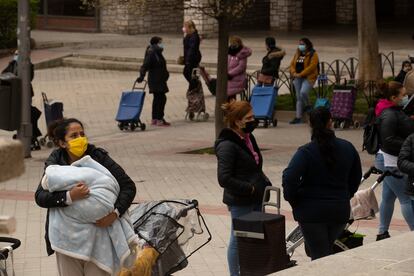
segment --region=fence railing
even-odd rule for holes
[[[366,100],[369,107],[373,105],[375,100],[374,96],[376,89],[376,81],[360,81],[356,78],[360,61],[355,57],[351,57],[345,60],[337,59],[330,62],[320,61],[320,74],[318,79],[322,79],[325,86],[334,85],[340,85],[345,78],[348,82],[356,85],[359,92],[362,91],[363,95]],[[287,67],[279,70],[279,77],[275,84],[278,87],[279,91],[284,90],[289,92],[292,98],[294,104],[296,101],[296,95],[289,68]],[[383,78],[387,68],[389,68],[393,77],[395,77],[394,51],[387,54],[381,53],[379,55],[382,76]],[[245,93],[241,95],[241,99],[248,100],[250,99],[251,93],[253,88],[256,84],[259,71],[248,74],[247,85]]]

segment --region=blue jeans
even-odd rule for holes
[[[310,91],[313,87],[311,83],[305,78],[296,78],[293,80],[293,84],[295,88],[296,94],[296,118],[302,118],[304,108],[309,105],[309,93]]]
[[[233,230],[233,223],[231,223],[231,231],[227,254],[228,264],[229,268],[230,276],[236,276],[240,275],[239,258],[238,254],[237,239],[234,235]],[[233,219],[244,215],[249,213],[253,211],[261,211],[261,204],[252,204],[254,205],[238,206],[228,206],[231,216],[232,222]]]
[[[394,209],[394,204],[397,197],[399,201],[401,206],[401,212],[411,231],[414,231],[414,204],[408,195],[405,194],[406,183],[407,181],[407,177],[404,173],[404,177],[400,179],[390,176],[385,177],[382,187],[382,198],[380,206],[380,217],[379,234],[383,234],[385,232],[389,230],[389,226],[392,218]],[[384,158],[382,154],[376,154],[375,167],[383,171],[388,170],[394,171],[400,174],[402,173],[395,167],[384,167]]]

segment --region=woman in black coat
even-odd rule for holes
[[[259,77],[258,82],[266,84],[273,84],[275,80],[279,77],[279,70],[281,62],[286,53],[280,48],[276,47],[276,41],[274,37],[266,37],[265,41],[267,52],[267,54],[263,57],[262,62],[262,66]]]
[[[225,113],[225,119],[229,127],[222,130],[218,138],[215,143],[215,149],[218,162],[218,168],[217,172],[219,185],[224,188],[223,198],[223,202],[227,205],[233,219],[253,211],[260,211],[265,187],[271,185],[271,183],[262,171],[263,159],[260,150],[252,133],[256,126],[251,105],[245,101],[233,101],[222,106]],[[231,230],[230,239],[227,253],[230,275],[239,275],[239,263],[236,238],[233,235],[233,230]]]
[[[183,31],[185,35],[183,40],[184,52],[184,67],[183,74],[185,78],[189,84],[188,90],[191,90],[195,88],[198,82],[192,80],[192,71],[199,66],[202,57],[200,50],[200,38],[194,22],[191,20],[185,22],[183,27]]]
[[[137,83],[141,83],[144,79],[146,73],[148,70],[148,78],[149,92],[153,94],[154,97],[152,107],[152,125],[161,126],[171,126],[164,118],[164,112],[167,99],[166,94],[169,90],[167,85],[167,81],[169,78],[169,73],[166,65],[166,61],[162,53],[163,49],[162,38],[158,37],[152,37],[150,41],[150,46],[147,47],[143,64],[140,70],[140,75],[137,79]]]
[[[402,146],[398,158],[398,167],[400,171],[408,175],[408,180],[406,184],[406,188],[405,193],[411,198],[413,209],[414,211],[414,134],[410,134],[405,141]]]
[[[362,175],[360,158],[355,148],[350,142],[336,137],[332,129],[332,118],[328,109],[321,107],[310,112],[310,123],[312,131],[311,142],[299,148],[283,173],[283,181],[284,197],[292,206],[294,218],[300,225],[306,244],[310,251],[311,259],[314,260],[331,254],[335,240],[343,230],[350,217],[350,200],[358,188]]]
[[[127,211],[135,197],[136,191],[135,183],[131,179],[119,165],[115,161],[110,158],[107,151],[88,143],[84,130],[83,125],[79,120],[72,118],[56,122],[49,127],[49,134],[58,148],[51,153],[45,163],[45,169],[51,165],[69,165],[87,155],[91,156],[94,160],[109,170],[118,182],[120,189],[119,194],[114,206],[114,211],[110,213],[96,222],[96,226],[101,227],[108,227],[119,217],[120,217]],[[40,183],[35,194],[35,200],[38,206],[45,208],[63,208],[70,205],[74,201],[88,197],[89,190],[85,183],[80,183],[69,191],[64,191],[50,192],[44,189]],[[74,264],[80,262],[79,265],[84,261],[73,258],[69,256],[57,253],[58,264],[60,275],[72,275],[70,271],[63,271],[62,264],[66,264],[70,263]],[[54,252],[51,246],[48,235],[49,209],[46,221],[46,235],[45,235],[47,251],[48,255],[52,255]],[[88,267],[95,266],[91,261],[81,266]],[[100,272],[104,275],[104,271],[96,267],[93,274]]]

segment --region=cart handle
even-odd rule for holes
[[[42,98],[44,103],[49,104],[49,103],[46,93],[42,92],[41,91]]]
[[[280,188],[272,186],[267,186],[265,189],[263,197],[262,206],[262,212],[265,212],[265,207],[268,206],[276,207],[278,214],[280,214],[281,200],[281,192]],[[272,202],[270,201],[270,197],[271,191],[276,192],[276,202]],[[269,198],[269,200],[265,200],[268,198]]]
[[[191,201],[190,205],[182,209],[181,209],[177,215],[177,219],[181,219],[179,218],[183,217],[187,216],[188,211],[194,209],[198,207],[198,201],[194,199],[194,200]]]
[[[132,91],[136,90],[141,89],[144,91],[145,91],[147,85],[147,81],[145,80],[143,80],[144,84],[144,86],[142,87],[137,85],[138,83],[135,79],[132,89]]]

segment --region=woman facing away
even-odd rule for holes
[[[48,167],[53,165],[66,166],[73,164],[88,155],[95,161],[107,169],[116,180],[119,186],[119,192],[111,212],[94,222],[97,228],[108,228],[119,218],[121,218],[131,205],[136,193],[136,188],[134,183],[121,167],[109,156],[108,152],[89,143],[82,123],[78,120],[74,118],[60,120],[56,122],[49,127],[49,134],[58,148],[53,151],[45,162],[45,172]],[[40,182],[35,195],[35,201],[40,207],[48,209],[46,221],[46,232],[45,236],[48,255],[52,255],[54,251],[50,242],[49,235],[49,231],[52,225],[49,225],[49,217],[51,212],[57,208],[65,208],[80,200],[87,199],[90,195],[90,190],[84,182],[80,182],[69,190],[51,192],[45,189]],[[94,262],[78,259],[62,253],[56,252],[56,256],[59,274],[61,276],[85,276],[108,275],[110,274],[97,266]],[[59,226],[54,225],[54,230]],[[67,231],[67,229],[61,229],[61,231]]]
[[[360,158],[355,148],[350,142],[336,137],[332,127],[332,118],[328,108],[320,107],[310,112],[311,141],[298,149],[291,160],[288,166],[283,172],[283,187],[284,197],[292,207],[294,219],[299,223],[301,229],[312,260],[332,254],[334,242],[342,232],[350,217],[350,200],[358,189],[362,175]]]
[[[196,28],[195,23],[191,20],[187,20],[189,21],[184,22],[183,29],[184,37],[183,41],[184,53],[184,67],[183,74],[185,78],[189,84],[188,90],[191,90],[195,88],[198,82],[192,80],[192,73],[195,68],[199,67],[200,62],[202,57],[200,50],[200,37]]]
[[[408,100],[408,96],[406,94],[406,90],[401,83],[393,81],[381,84],[379,88],[379,100],[375,108],[375,114],[377,118],[377,124],[379,128],[380,149],[375,158],[375,166],[381,170],[389,170],[397,174],[401,174],[397,166],[398,156],[402,147],[403,143],[410,134],[414,133],[414,121],[403,112],[402,108]],[[392,176],[385,177],[382,187],[382,199],[380,205],[380,222],[378,231],[377,240],[380,240],[391,237],[388,231],[393,216],[395,200],[398,198],[401,206],[401,212],[410,229],[414,231],[414,211],[411,200],[405,192],[407,177],[404,173],[403,178],[399,179]]]
[[[263,159],[260,150],[252,133],[257,125],[254,119],[252,107],[249,102],[243,101],[233,101],[224,104],[222,108],[225,113],[225,120],[229,127],[223,129],[215,143],[215,150],[218,162],[217,171],[219,185],[224,188],[223,197],[223,201],[227,206],[233,219],[246,214],[252,211],[260,211],[265,187],[271,185],[270,182],[263,172],[262,168],[263,164]],[[230,239],[227,254],[230,276],[240,275],[237,241],[233,233],[233,225],[231,226]]]

